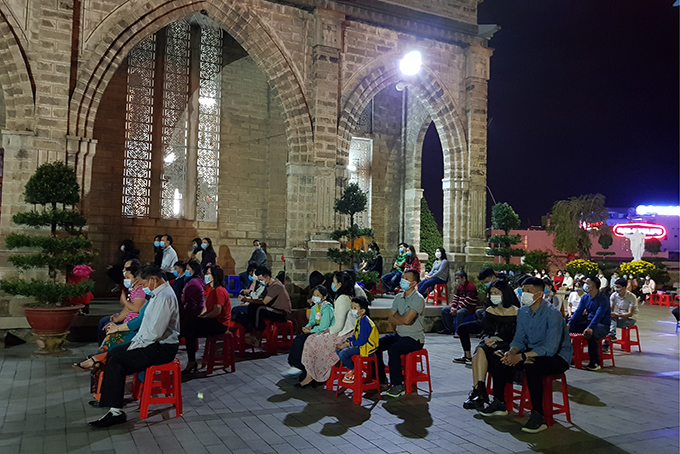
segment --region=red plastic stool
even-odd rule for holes
[[[514,401],[516,400],[521,403],[522,394],[522,390],[515,389],[513,383],[508,382],[505,387],[504,394],[504,400],[506,404],[506,410],[512,413],[514,405]],[[487,374],[487,381],[486,383],[487,395],[493,395],[492,378],[491,374]]]
[[[554,423],[553,415],[565,413],[568,422],[571,423],[570,407],[569,406],[567,382],[565,374],[559,374],[542,377],[543,385],[543,408],[545,421],[547,426],[552,426]],[[519,410],[519,416],[522,417],[525,409],[531,410],[532,406],[525,374],[522,387],[522,395]],[[561,380],[561,389],[563,400],[562,404],[554,403],[553,396],[552,383],[556,380]]]
[[[621,328],[621,339],[616,343],[621,346],[623,351],[631,352],[631,346],[638,346],[639,351],[641,352],[641,348],[639,332],[637,325],[632,325],[632,326]],[[636,339],[631,341],[631,333],[632,329],[636,331]]]
[[[140,410],[140,418],[145,420],[148,416],[149,405],[156,404],[173,404],[176,411],[176,417],[182,416],[183,410],[182,406],[181,383],[181,367],[178,359],[174,359],[171,363],[156,366],[152,366],[146,369],[144,382],[141,381],[137,372],[134,376],[132,391],[136,399],[141,393]],[[157,395],[164,395],[161,397],[152,397]]]
[[[582,369],[583,365],[583,362],[589,359],[584,350],[587,345],[586,339],[583,334],[574,333],[570,333],[569,335],[572,341],[573,349],[573,355],[572,359],[574,366],[578,369]]]
[[[429,392],[432,393],[429,362],[429,357],[426,349],[422,349],[405,355],[404,381],[406,394],[411,394],[414,384],[417,389],[417,383],[422,382],[428,382]]]
[[[245,327],[238,322],[230,321],[229,324],[229,330],[234,336],[234,349],[239,352],[239,355],[242,356],[245,354],[245,351],[248,346],[245,340],[246,336],[246,332]]]
[[[648,302],[649,301],[650,306],[655,304],[656,303],[660,305],[660,296],[657,294],[650,294],[649,298]]]
[[[375,295],[379,294],[382,298],[383,294],[383,289],[382,280],[379,278],[377,283],[371,288],[370,293],[374,295]]]
[[[448,288],[446,284],[436,284],[433,289],[428,295],[426,299],[426,303],[430,303],[437,306],[440,302],[445,302],[445,305],[448,305]]]
[[[613,349],[613,344],[610,336],[608,335],[599,340],[599,349],[600,363],[601,367],[605,367],[604,364],[604,360],[611,360],[612,364],[612,367],[616,367],[614,358]],[[608,352],[603,352],[603,342],[606,340],[609,346]]]
[[[207,367],[207,375],[212,374],[215,367],[222,367],[227,373],[227,368],[231,368],[231,372],[235,372],[235,360],[234,337],[232,333],[228,331],[223,334],[206,338],[205,346],[201,368]],[[220,347],[221,342],[221,351]]]
[[[280,348],[290,348],[293,344],[294,337],[292,321],[288,320],[284,322],[272,322],[269,320],[265,320],[265,331],[263,337],[265,341],[267,351],[274,356]]]
[[[377,390],[378,399],[380,400],[380,387],[378,375],[378,369],[377,356],[374,354],[368,357],[363,357],[359,355],[354,355],[352,359],[354,363],[355,378],[353,383],[346,383],[342,381],[343,375],[350,371],[340,362],[334,366],[331,371],[331,375],[326,384],[327,389],[332,390],[334,386],[334,381],[337,380],[336,396],[339,395],[341,388],[349,389],[353,391],[353,403],[362,404],[363,392],[373,389]]]

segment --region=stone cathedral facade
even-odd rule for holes
[[[361,226],[372,227],[387,258],[400,240],[419,246],[422,146],[426,130],[433,121],[443,145],[444,246],[458,264],[484,261],[487,93],[491,51],[477,24],[477,0],[0,0],[0,124],[4,152],[0,236],[15,230],[11,215],[32,208],[23,203],[23,186],[40,163],[64,160],[76,170],[82,192],[81,209],[87,217],[98,258],[94,264],[100,292],[106,290],[105,265],[114,261],[121,240],[133,238],[144,260],[151,260],[154,235],[171,233],[180,258],[184,258],[193,237],[210,237],[228,274],[244,270],[253,239],[265,240],[276,272],[285,266],[294,282],[304,283],[310,271],[337,269],[325,258],[329,232],[348,222],[334,213],[333,202],[349,181],[357,181],[370,195],[370,209],[360,217]],[[418,74],[407,76],[400,71],[399,61],[413,49],[422,53],[422,65]]]

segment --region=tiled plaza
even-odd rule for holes
[[[534,436],[519,430],[527,419],[512,415],[485,419],[461,407],[471,386],[471,369],[452,363],[451,358],[462,355],[459,342],[450,336],[428,334],[426,344],[431,360],[433,394],[423,391],[397,399],[365,400],[361,406],[352,403],[350,395],[337,396],[323,389],[298,389],[280,373],[287,369],[286,354],[240,360],[234,374],[219,372],[209,377],[198,377],[183,383],[184,415],[180,419],[163,406],[153,407],[148,420],[140,420],[136,401],[127,404],[128,423],[108,429],[91,429],[85,422],[100,417],[105,411],[89,407],[89,374],[76,372],[69,364],[95,351],[95,344],[69,344],[69,351],[58,358],[33,355],[34,345],[24,345],[0,350],[0,454],[119,453],[328,453],[498,453],[521,452],[560,453],[565,452],[598,453],[641,452],[649,454],[679,453],[679,373],[678,336],[669,309],[644,305],[639,312],[643,353],[622,353],[616,345],[616,368],[608,367],[599,372],[571,369],[567,374],[573,425],[566,422],[564,415],[556,415],[556,425]],[[179,359],[186,362],[181,350]]]

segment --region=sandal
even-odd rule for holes
[[[102,364],[100,361],[96,360],[91,356],[88,356],[87,360],[91,360],[93,361],[92,366],[88,368],[81,366],[82,361],[77,363],[72,363],[72,367],[77,370],[80,371],[86,371],[90,372],[95,369],[98,365],[98,364]]]

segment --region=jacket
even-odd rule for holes
[[[375,353],[378,347],[379,341],[379,332],[373,321],[368,316],[364,316],[357,320],[354,330],[353,336],[349,338],[349,342],[352,347],[359,347],[360,351],[360,356],[367,357]]]

